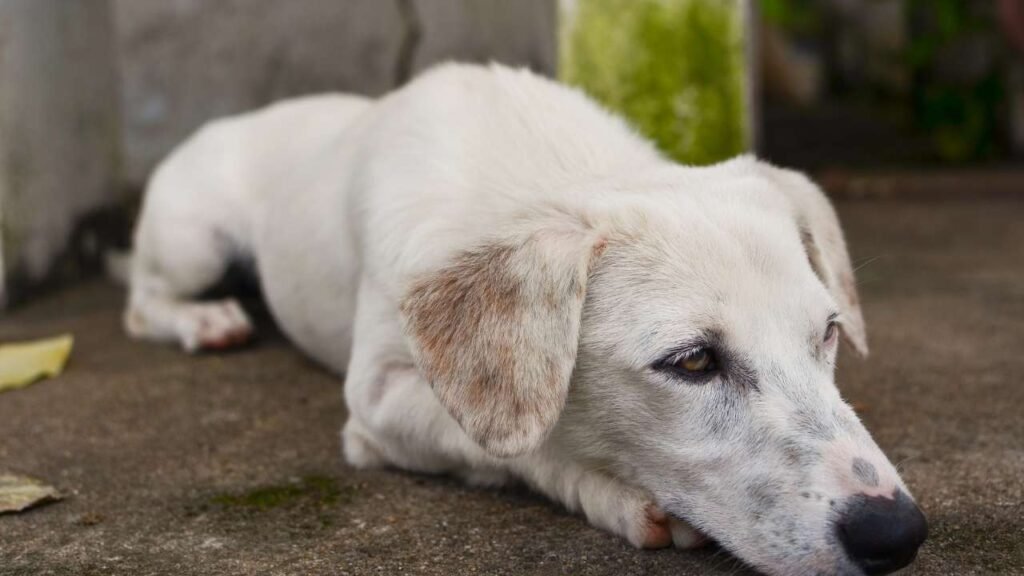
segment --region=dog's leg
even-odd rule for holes
[[[356,352],[346,385],[346,398],[351,412],[342,434],[345,457],[351,465],[362,468],[390,465],[421,472],[457,474],[471,483],[493,485],[505,483],[510,475],[521,477],[527,484],[573,511],[582,512],[591,524],[622,537],[637,547],[656,548],[674,545],[680,548],[698,547],[706,541],[704,536],[684,522],[662,512],[649,495],[610,476],[561,459],[549,448],[515,460],[499,460],[487,455],[465,435],[436,399],[430,388],[412,366],[360,366],[360,359],[372,358],[373,354]]]
[[[581,511],[590,524],[622,537],[638,548],[660,548],[673,545],[680,548],[698,547],[706,541],[705,537],[683,521],[665,514],[645,491],[632,487],[609,475],[574,463],[569,463],[551,453],[551,448],[546,448],[536,454],[523,458],[515,464],[516,470],[531,486],[574,511]]]
[[[437,400],[431,389],[412,365],[387,363],[363,366],[361,360],[367,358],[358,350],[359,338],[357,334],[355,352],[346,377],[345,395],[350,414],[342,432],[344,455],[349,464],[358,468],[372,468],[390,465],[412,471],[434,474],[446,473],[461,476],[472,484],[483,485],[503,484],[509,473],[501,466],[492,465],[489,457],[465,435]]]
[[[638,548],[658,548],[673,545],[680,548],[694,548],[706,542],[704,536],[684,522],[662,512],[649,495],[606,474],[594,471],[542,452],[511,461],[503,461],[489,457],[462,432],[437,401],[429,387],[411,368],[381,369],[373,380],[365,384],[364,393],[351,393],[355,385],[351,372],[345,389],[351,413],[342,434],[345,457],[351,465],[361,468],[389,465],[420,472],[457,474],[473,484],[503,484],[510,474],[521,477],[527,484],[573,511],[582,512],[590,524],[622,537]]]
[[[204,302],[194,301],[196,296],[219,281],[232,258],[239,255],[237,243],[230,234],[230,219],[239,217],[196,195],[175,197],[173,204],[158,196],[146,200],[158,206],[147,206],[140,220],[131,267],[129,300],[124,319],[126,330],[136,338],[180,344],[187,351],[227,348],[247,341],[253,333],[252,324],[237,301],[233,299]],[[167,191],[155,187],[149,194],[166,196]]]
[[[440,403],[428,383],[424,380],[408,355],[396,308],[383,291],[364,278],[359,289],[351,359],[347,367],[344,393],[349,416],[342,433],[344,455],[348,463],[360,469],[388,465],[408,470],[426,473],[445,473],[458,475],[474,484],[496,485],[508,480],[507,466],[499,465],[468,437]]]
[[[346,374],[345,397],[350,416],[342,433],[345,457],[351,465],[361,468],[388,465],[420,472],[457,474],[472,483],[500,484],[512,477],[519,477],[536,490],[576,511],[582,511],[591,524],[623,537],[638,547],[696,546],[704,539],[685,523],[662,513],[649,495],[606,474],[568,460],[549,444],[534,454],[512,459],[501,459],[490,456],[467,436],[439,401],[430,387],[404,353],[404,336],[395,317],[396,311],[378,289],[365,283],[360,289],[352,357]]]
[[[457,474],[473,484],[503,484],[511,474],[522,478],[527,484],[573,511],[581,511],[592,525],[621,536],[637,547],[656,548],[674,545],[681,548],[693,548],[706,542],[704,536],[679,519],[665,515],[649,495],[610,476],[564,460],[548,450],[510,461],[489,457],[465,435],[436,399],[431,390],[411,365],[403,367],[379,365],[349,371],[346,396],[351,413],[342,434],[345,457],[351,465],[362,468],[390,465],[421,472]],[[352,366],[360,365],[358,358],[368,357],[356,353]]]

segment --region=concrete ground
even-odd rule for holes
[[[723,552],[637,551],[527,492],[468,489],[451,480],[388,471],[355,472],[340,461],[338,431],[344,419],[340,382],[311,364],[268,328],[258,346],[232,354],[189,357],[174,349],[128,341],[119,329],[120,290],[98,281],[44,297],[0,320],[0,340],[73,332],[78,342],[65,375],[0,397],[0,469],[37,476],[65,491],[67,499],[20,515],[0,516],[0,574],[136,575],[305,574],[738,574],[745,570]],[[861,200],[840,205],[859,272],[873,352],[867,361],[842,356],[837,379],[883,448],[898,465],[930,519],[931,536],[909,574],[1024,574],[1024,271],[1024,203],[1004,200],[923,202]]]

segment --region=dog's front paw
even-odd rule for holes
[[[673,516],[667,514],[654,504],[650,502],[645,509],[645,516],[638,528],[638,538],[630,538],[631,542],[638,547],[651,549],[672,546],[682,549],[692,549],[700,547],[707,543],[707,537],[684,521]]]
[[[351,466],[362,469],[383,467],[386,463],[379,450],[364,427],[354,418],[350,417],[342,431],[342,439],[343,453],[346,460]]]
[[[704,535],[679,518],[666,514],[646,491],[627,486],[611,478],[599,476],[590,476],[580,486],[580,503],[590,523],[622,537],[638,548],[652,549],[673,546],[685,549],[697,547],[706,542]]]
[[[646,507],[639,524],[636,528],[636,536],[629,538],[631,543],[638,547],[651,549],[667,547],[673,543],[673,538],[671,518],[654,504],[650,503]]]
[[[587,476],[581,483],[579,494],[581,507],[590,523],[620,536],[637,548],[664,548],[672,545],[674,541],[674,532],[678,530],[683,537],[683,531],[672,524],[674,520],[663,511],[646,492],[623,484],[616,480],[602,475]]]

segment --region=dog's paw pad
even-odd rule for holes
[[[177,324],[177,332],[183,348],[190,352],[205,350],[222,350],[239,346],[249,341],[254,333],[252,324],[245,312],[235,300],[224,300],[224,301],[190,304],[179,312]]]
[[[644,533],[641,545],[642,548],[652,549],[657,548],[664,548],[673,544],[673,532],[669,517],[655,505],[651,504],[647,508],[645,512]]]

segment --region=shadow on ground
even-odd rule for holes
[[[119,330],[120,290],[99,281],[46,297],[0,321],[0,339],[26,338],[70,331],[78,339],[72,361],[63,377],[0,396],[0,468],[43,478],[69,494],[67,500],[20,515],[0,517],[0,574],[167,574],[640,574],[693,575],[746,573],[724,552],[637,551],[523,490],[473,490],[450,480],[385,471],[357,472],[341,463],[338,435],[344,416],[340,382],[305,360],[269,329],[258,346],[234,354],[188,357],[173,349],[128,341]],[[841,204],[860,278],[873,351],[869,361],[841,357],[838,381],[882,446],[899,466],[931,520],[931,537],[909,574],[1020,574],[1024,572],[1024,260],[1024,204],[1005,201],[922,203],[860,201]]]

